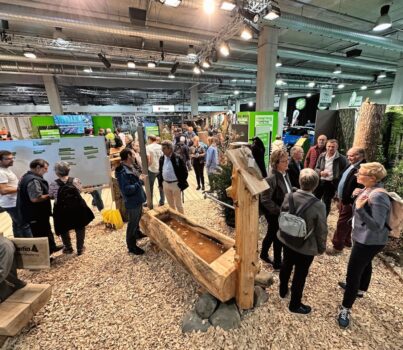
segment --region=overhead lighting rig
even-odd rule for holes
[[[375,25],[372,30],[377,32],[385,30],[391,27],[392,27],[392,21],[388,13],[389,13],[390,5],[392,4],[391,2],[387,2],[381,7],[380,12],[380,16],[375,24]]]

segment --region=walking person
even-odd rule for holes
[[[154,192],[154,183],[158,176],[159,172],[159,160],[163,154],[161,145],[157,143],[157,137],[154,135],[148,135],[148,144],[146,147],[147,156],[148,164],[148,172],[151,192],[152,196]],[[164,192],[162,187],[158,186],[160,199],[159,204],[160,206],[164,205],[165,201],[165,197]]]
[[[280,280],[279,293],[281,298],[285,298],[289,291],[289,281],[291,274],[294,268],[294,273],[291,288],[291,297],[289,305],[289,310],[294,313],[307,314],[311,312],[311,307],[301,302],[306,279],[315,256],[324,253],[326,248],[326,242],[328,230],[326,216],[325,205],[312,194],[319,182],[319,175],[312,169],[307,169],[302,169],[299,178],[300,189],[293,193],[286,194],[281,210],[286,211],[290,211],[289,200],[293,202],[296,212],[304,208],[300,215],[304,220],[306,224],[307,237],[301,245],[287,238],[280,229],[277,235],[283,246],[283,252],[284,256],[282,265],[279,276]]]
[[[363,185],[363,189],[355,191],[354,195],[358,195],[353,206],[353,225],[352,234],[353,246],[347,268],[346,282],[339,282],[340,287],[344,288],[344,294],[342,304],[338,316],[338,323],[341,328],[345,328],[349,326],[351,317],[351,309],[357,297],[362,297],[368,289],[370,283],[372,272],[372,261],[377,254],[384,248],[388,240],[389,230],[387,224],[389,217],[391,205],[390,198],[383,190],[383,184],[380,182],[386,177],[387,173],[383,165],[377,162],[366,163],[361,164],[357,174],[357,183]]]
[[[205,149],[201,144],[198,136],[194,136],[192,140],[193,141],[193,145],[191,148],[191,152],[190,156],[195,173],[197,182],[197,186],[196,190],[200,190],[200,188],[203,192],[205,189],[204,170],[205,158],[206,154]]]
[[[140,255],[144,254],[144,250],[137,245],[137,241],[145,236],[140,230],[139,225],[143,209],[143,204],[146,200],[146,195],[143,186],[144,175],[139,172],[134,166],[135,160],[135,155],[133,150],[129,148],[125,148],[120,152],[121,164],[116,168],[115,173],[124,201],[127,213],[128,219],[126,234],[126,242],[129,254]]]
[[[17,238],[27,238],[32,237],[32,233],[28,223],[23,223],[18,214],[18,209],[16,204],[17,200],[18,178],[10,168],[14,165],[14,157],[12,153],[6,150],[0,150],[0,207],[6,211],[12,220],[13,235]]]
[[[272,264],[275,271],[279,271],[281,266],[282,244],[276,235],[279,228],[278,220],[280,213],[280,209],[286,194],[292,192],[292,186],[286,171],[288,167],[288,153],[283,150],[277,150],[272,153],[270,160],[271,170],[270,174],[266,179],[270,187],[270,188],[262,193],[261,198],[261,206],[268,224],[268,228],[267,233],[262,243],[260,258],[267,263]],[[272,262],[268,254],[270,248],[273,243],[274,257],[274,261]]]
[[[315,169],[317,161],[319,157],[319,155],[326,151],[326,145],[327,139],[326,135],[320,135],[317,140],[317,144],[311,147],[310,148],[307,153],[304,164],[304,168],[308,168]]]
[[[30,162],[30,170],[22,176],[19,185],[17,199],[17,205],[22,223],[31,225],[30,226],[33,237],[48,237],[50,255],[51,254],[62,249],[64,245],[56,245],[56,244],[49,220],[52,214],[51,209],[51,203],[49,193],[49,183],[42,177],[48,170],[49,163],[42,159],[36,159]]]
[[[352,227],[351,222],[353,214],[353,206],[354,200],[352,195],[354,190],[357,188],[361,188],[364,186],[357,183],[357,179],[356,175],[359,168],[362,163],[365,163],[365,151],[361,148],[354,147],[349,149],[347,153],[349,164],[345,169],[341,176],[337,191],[337,203],[339,211],[339,215],[335,231],[332,240],[333,247],[326,250],[326,254],[331,255],[340,255],[345,247],[351,248],[352,245],[351,240],[351,233]]]
[[[69,177],[70,169],[69,163],[62,161],[55,164],[54,170],[58,179],[51,183],[49,187],[49,197],[54,200],[53,216],[56,235],[60,235],[64,246],[63,253],[70,254],[74,252],[69,231],[74,229],[76,233],[76,247],[78,256],[82,255],[85,249],[84,243],[85,237],[85,227],[94,219],[94,215],[80,194],[82,187],[80,180],[77,178]]]

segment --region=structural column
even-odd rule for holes
[[[400,58],[398,61],[398,65],[392,90],[391,96],[389,104],[392,105],[399,105],[403,104],[403,54],[401,54]]]
[[[192,117],[196,116],[199,114],[198,111],[198,85],[193,85],[190,90],[191,94],[191,113]]]
[[[282,93],[280,99],[279,113],[278,124],[278,129],[277,134],[278,136],[282,136],[283,130],[284,121],[287,117],[287,109],[288,99],[288,95],[285,95],[285,93]]]
[[[276,77],[276,66],[279,30],[280,29],[266,26],[260,31],[258,45],[257,74],[256,108],[257,111],[274,111],[274,100]]]
[[[63,114],[63,110],[60,98],[58,87],[55,80],[54,76],[43,76],[43,79],[46,91],[51,112],[52,115],[61,115]]]

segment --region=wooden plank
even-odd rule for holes
[[[0,304],[0,336],[14,336],[18,334],[29,322],[33,316],[33,312],[28,304],[12,302],[6,300]]]
[[[12,302],[21,303],[30,305],[31,310],[34,315],[50,300],[52,292],[52,287],[48,284],[28,284],[27,286],[13,293],[6,301]]]

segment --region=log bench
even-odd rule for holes
[[[28,284],[25,287],[15,292],[0,305],[0,341],[3,336],[15,336],[26,326],[33,317],[49,300],[51,296],[52,287],[48,284]]]

